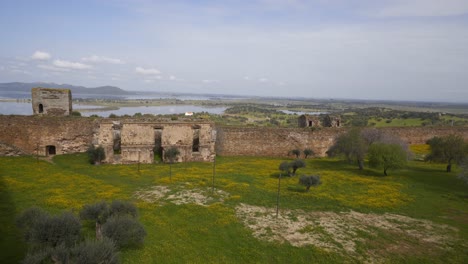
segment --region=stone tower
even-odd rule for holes
[[[44,88],[38,87],[31,90],[32,99],[33,115],[38,115],[67,116],[71,114],[72,110],[72,97],[70,89],[58,89]]]

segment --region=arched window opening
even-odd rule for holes
[[[39,113],[43,113],[44,109],[43,104],[39,104],[38,109],[39,107]]]

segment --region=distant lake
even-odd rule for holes
[[[214,114],[222,114],[227,107],[208,107],[188,105],[177,105],[175,106],[169,105],[167,106],[150,106],[128,107],[122,107],[118,110],[104,111],[82,112],[82,116],[97,115],[103,117],[108,117],[112,113],[118,115],[134,115],[135,113],[150,114],[179,114],[187,112],[206,112]],[[31,103],[21,102],[0,102],[0,114],[7,115],[32,115],[33,113]],[[89,105],[77,105],[73,104],[73,110],[78,111],[81,109],[86,109],[101,108],[101,106]]]
[[[297,111],[283,110],[279,110],[282,112],[288,114],[294,114],[301,115],[305,114],[310,115],[314,115],[327,114],[327,112],[307,112]]]
[[[190,105],[177,105],[175,106],[170,105],[166,106],[149,106],[127,107],[122,107],[118,110],[104,111],[83,112],[82,115],[87,116],[96,115],[104,117],[108,117],[111,113],[119,116],[124,115],[134,115],[135,113],[148,114],[152,114],[156,115],[161,114],[179,114],[189,112],[206,112],[214,114],[220,114],[225,111],[226,107],[206,107]]]
[[[33,113],[32,107],[31,103],[19,102],[0,102],[0,114],[7,115],[32,115]]]

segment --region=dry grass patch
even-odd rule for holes
[[[164,186],[153,186],[152,188],[140,190],[135,193],[135,197],[139,199],[149,203],[153,203],[157,202],[162,205],[168,202],[179,205],[182,204],[195,204],[199,205],[206,206],[210,204],[218,202],[222,202],[230,196],[227,192],[218,189],[214,189],[214,194],[211,188],[204,188],[184,189],[184,186],[176,186],[172,187]]]
[[[235,208],[237,217],[249,228],[253,231],[253,235],[259,239],[275,242],[289,243],[297,247],[312,245],[329,251],[341,253],[348,256],[353,256],[361,260],[369,260],[374,263],[376,253],[381,251],[383,246],[389,253],[402,254],[412,254],[421,247],[424,247],[424,251],[436,251],[451,250],[452,245],[463,243],[466,247],[466,241],[462,241],[459,237],[457,229],[447,225],[437,224],[427,220],[416,219],[405,216],[387,213],[382,215],[361,213],[353,211],[336,213],[332,212],[306,212],[299,210],[282,210],[277,219],[275,209],[241,204]],[[392,234],[386,242],[376,249],[373,241],[381,239],[386,234]]]

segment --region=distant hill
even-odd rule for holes
[[[36,87],[51,88],[70,89],[72,92],[72,94],[88,94],[111,95],[128,95],[133,93],[114,86],[102,86],[93,88],[89,88],[81,86],[77,86],[66,84],[47,83],[41,82],[28,83],[16,82],[12,82],[10,83],[0,83],[0,91],[9,91],[26,92],[30,92],[32,88]]]

